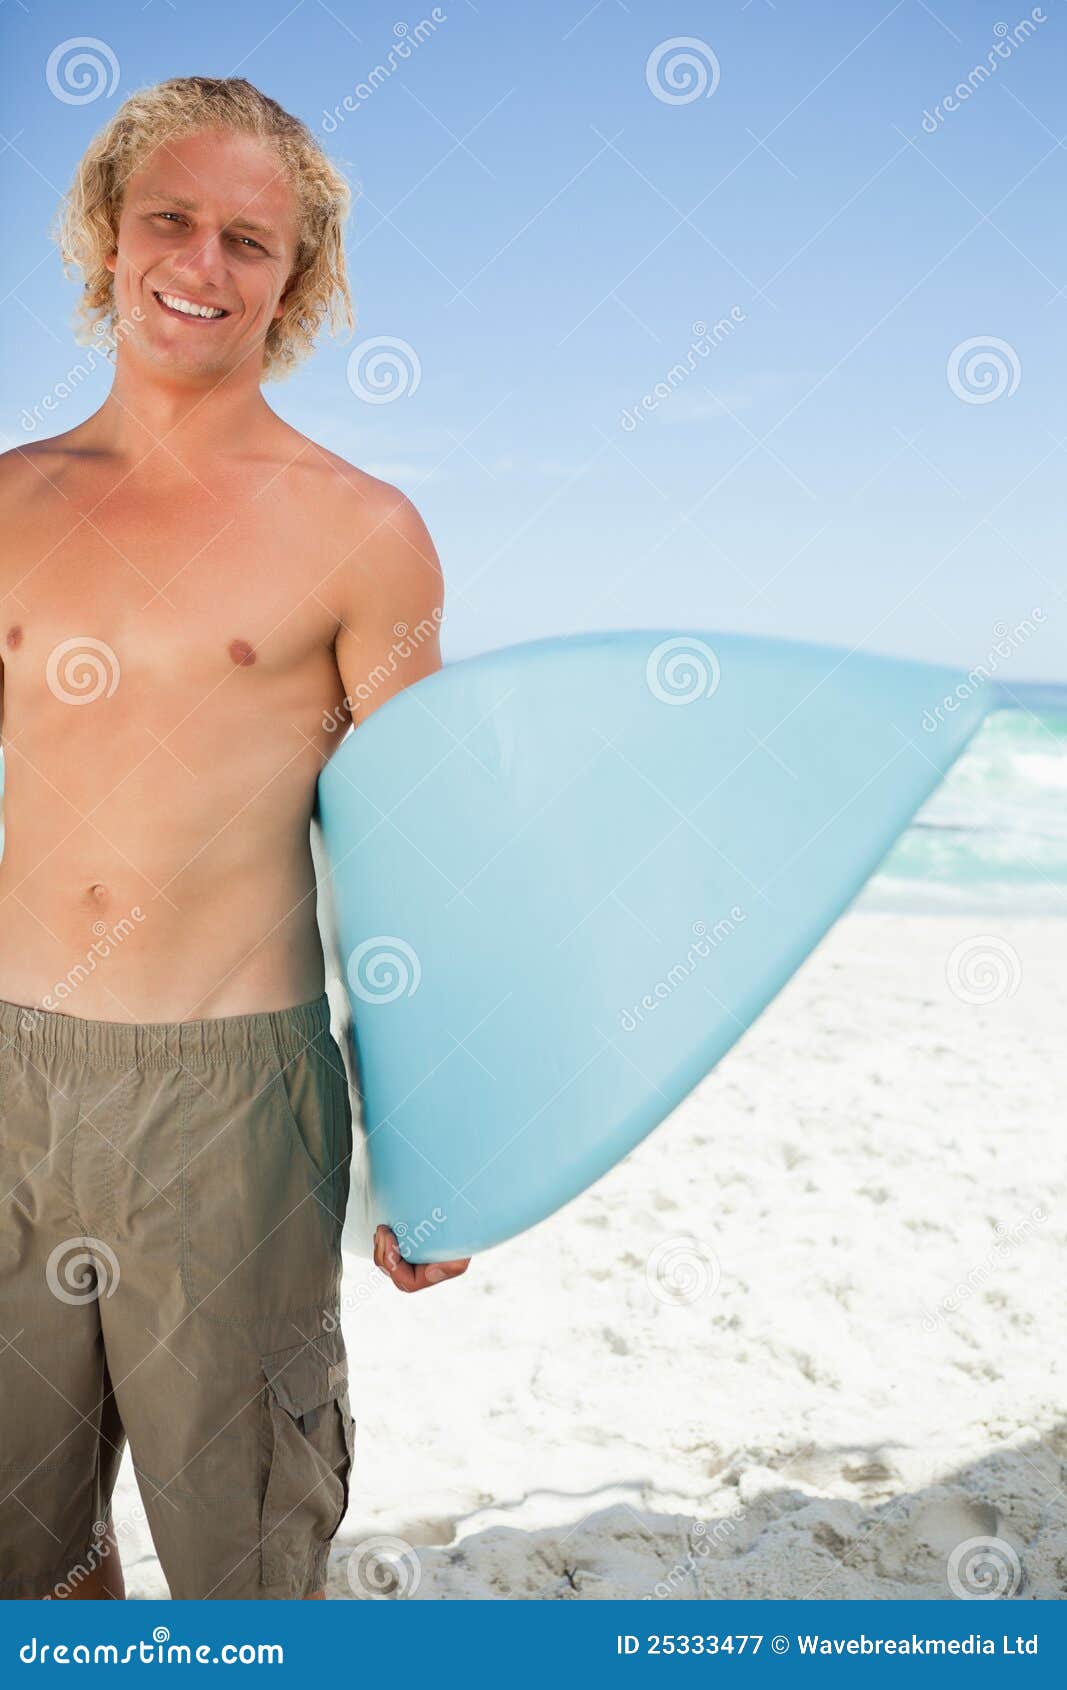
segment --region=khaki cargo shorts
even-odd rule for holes
[[[128,1438],[145,1517],[173,1599],[300,1598],[325,1586],[329,1547],[346,1511],[355,1439],[340,1318],[341,1235],[348,1195],[353,1125],[343,1059],[330,1031],[328,998],[284,1011],[167,1025],[92,1021],[0,1002],[0,1599],[65,1595],[98,1561],[119,1461]],[[121,1556],[124,1522],[114,1521]]]

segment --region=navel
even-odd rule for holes
[[[256,661],[256,653],[254,647],[245,639],[234,639],[229,646],[229,656],[234,664],[240,666],[252,666]]]
[[[21,626],[16,624],[9,628],[6,634],[5,643],[8,649],[12,650],[16,650],[20,647],[23,637],[23,630]]]

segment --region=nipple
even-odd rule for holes
[[[7,632],[5,642],[8,649],[12,650],[16,650],[20,647],[23,637],[23,631],[21,625],[15,624]]]
[[[246,639],[234,639],[229,645],[229,656],[234,664],[240,666],[252,666],[256,661],[256,654],[252,645]]]

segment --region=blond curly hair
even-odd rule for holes
[[[285,379],[312,351],[319,328],[327,319],[331,333],[355,327],[342,236],[352,197],[348,182],[323,151],[307,126],[245,79],[192,76],[171,79],[132,93],[93,139],[80,162],[53,231],[67,276],[82,276],[82,293],[74,314],[74,332],[79,344],[101,344],[118,326],[113,275],[103,260],[115,251],[125,183],[160,143],[207,129],[225,129],[263,139],[275,148],[287,171],[299,208],[295,279],[286,298],[284,314],[271,325],[266,337],[262,379]]]

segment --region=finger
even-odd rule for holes
[[[374,1261],[385,1273],[391,1273],[394,1262],[400,1258],[399,1244],[395,1234],[387,1223],[381,1223],[376,1227],[374,1243]]]
[[[376,1249],[380,1251],[380,1267],[397,1287],[403,1291],[410,1291],[416,1289],[415,1273],[410,1264],[403,1258],[396,1235],[389,1226],[383,1223],[376,1234]]]
[[[419,1282],[417,1276],[417,1269],[403,1259],[398,1250],[394,1261],[389,1270],[394,1285],[402,1291],[407,1292],[416,1291],[419,1287]]]
[[[424,1284],[429,1285],[436,1284],[461,1275],[468,1267],[470,1258],[459,1260],[431,1264],[427,1264],[424,1271]]]

